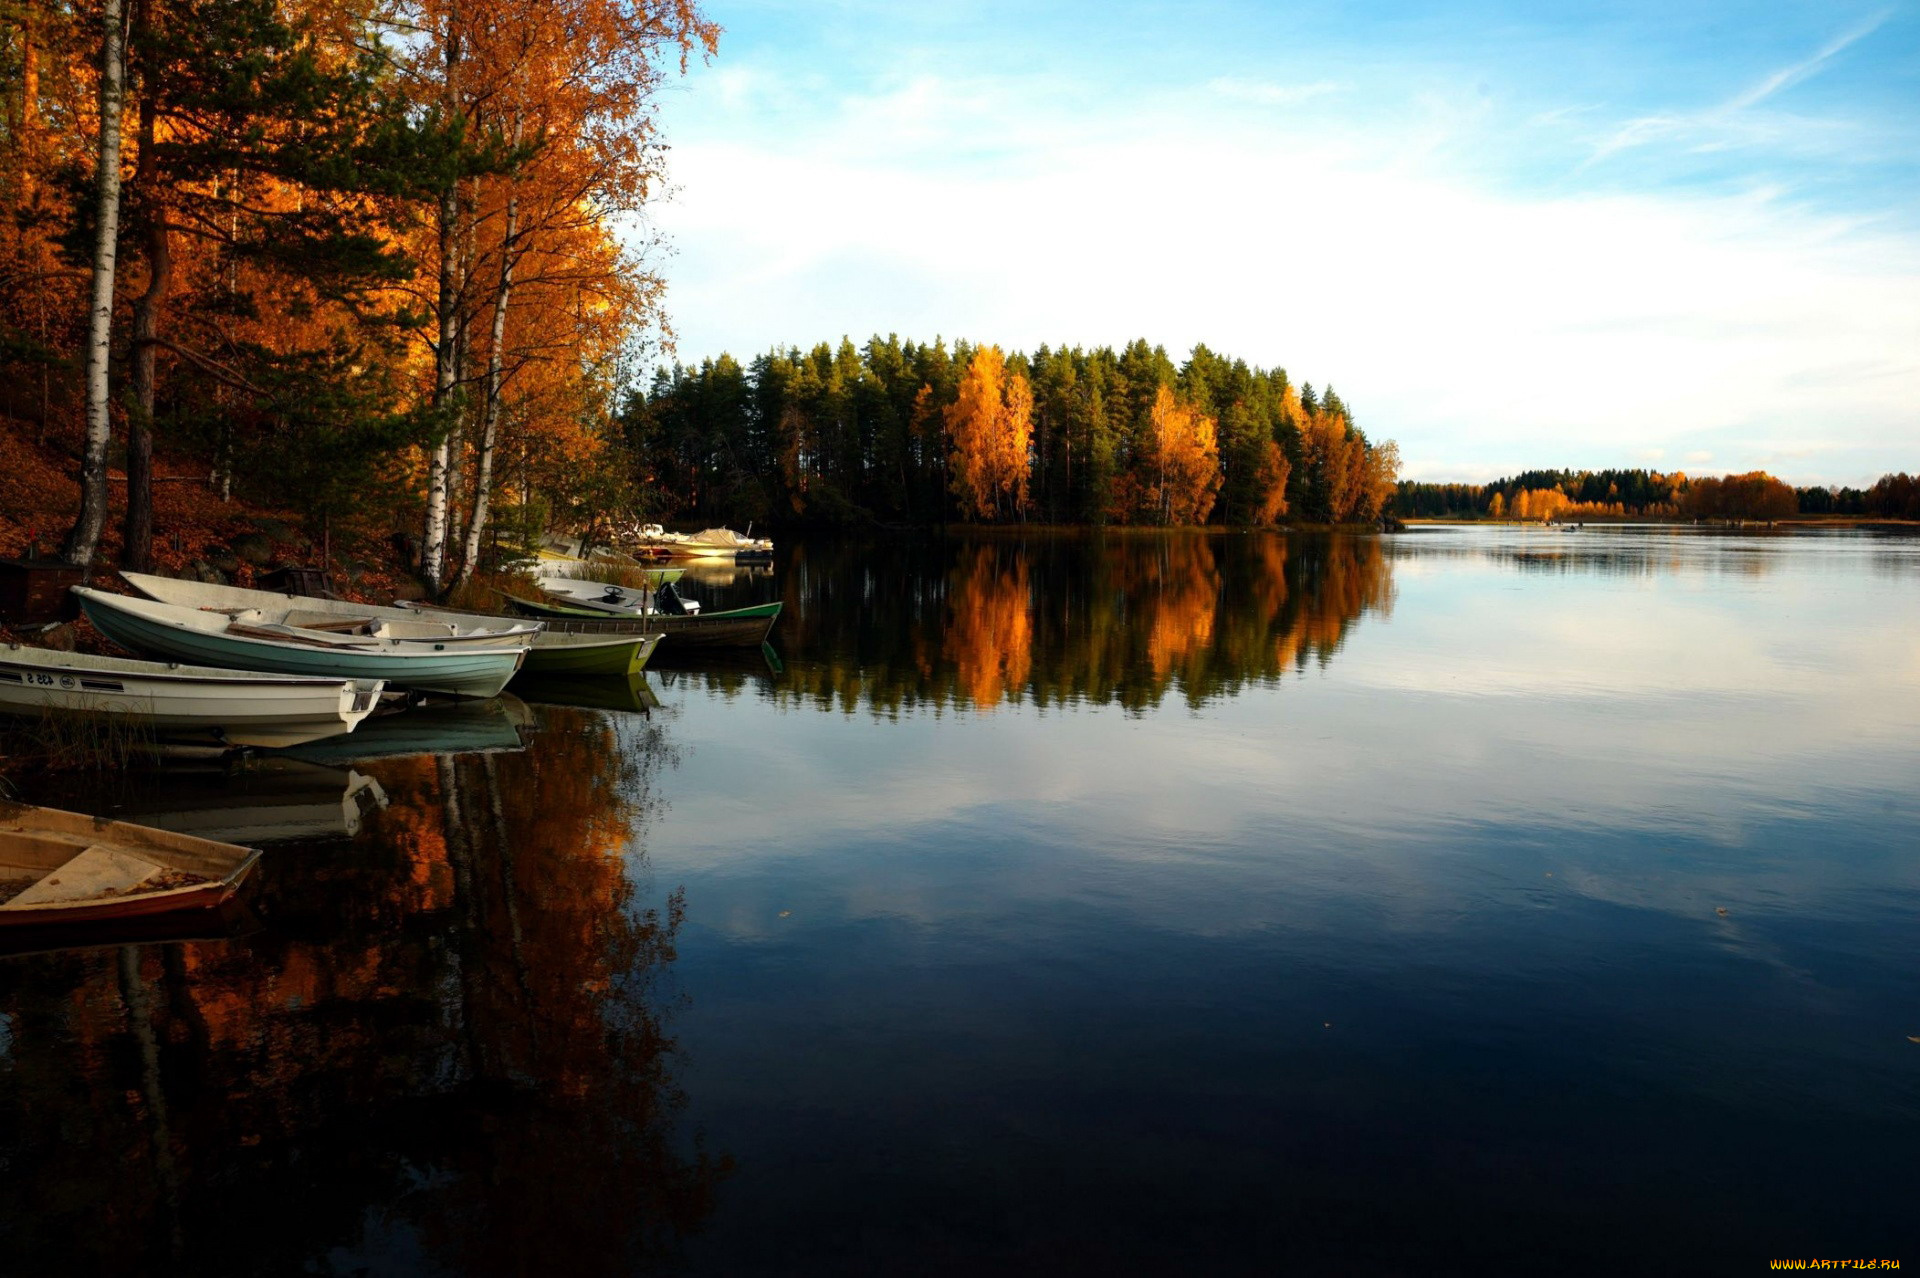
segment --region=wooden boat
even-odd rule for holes
[[[513,608],[544,609],[541,615],[549,633],[624,635],[660,634],[659,658],[701,647],[757,647],[765,641],[782,609],[780,602],[690,616],[661,615],[625,616],[541,603],[502,593]],[[460,615],[497,616],[412,603],[409,607],[430,611],[454,611]]]
[[[589,613],[603,612],[619,616],[643,616],[653,611],[666,615],[692,615],[701,611],[698,602],[683,598],[670,582],[654,583],[643,589],[569,577],[543,576],[535,578],[535,582],[551,606],[583,610]]]
[[[0,927],[40,926],[214,908],[231,896],[262,854],[256,849],[64,811],[0,802],[0,916]]]
[[[203,738],[226,746],[289,746],[351,731],[375,708],[384,684],[378,679],[264,673],[36,649],[10,644],[0,650],[0,711],[32,715],[48,710],[125,716],[151,729],[156,739]]]
[[[530,634],[533,643],[522,669],[531,672],[562,674],[627,674],[643,669],[654,648],[646,636],[586,636],[549,633],[540,622],[503,617],[454,621],[417,610],[393,606],[365,604],[194,582],[139,573],[123,573],[122,578],[142,593],[159,602],[218,611],[257,610],[264,615],[285,607],[290,619],[304,621],[384,623],[389,633],[410,637],[453,633],[465,639],[491,634],[510,638]]]
[[[215,907],[69,923],[56,922],[0,928],[0,958],[194,941],[207,942],[227,940],[259,930],[262,923],[241,897],[234,895]]]
[[[594,676],[625,677],[637,675],[643,671],[663,637],[658,633],[631,635],[607,635],[542,632],[523,666],[523,676]]]
[[[90,622],[108,638],[127,649],[229,668],[386,681],[390,685],[457,696],[482,698],[497,695],[522,664],[532,636],[492,634],[486,642],[341,635],[242,612],[240,616],[115,595],[83,587],[73,587]]]

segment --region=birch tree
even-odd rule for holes
[[[90,565],[96,555],[107,512],[107,455],[111,437],[109,371],[121,190],[120,153],[125,64],[125,33],[121,0],[104,0],[103,33],[98,103],[100,122],[96,165],[95,228],[85,366],[86,439],[81,472],[81,511],[63,547],[63,558],[72,565]]]

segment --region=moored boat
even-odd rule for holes
[[[539,603],[502,593],[514,608],[540,609],[548,633],[623,635],[660,634],[659,656],[663,658],[695,647],[758,647],[767,638],[783,607],[780,602],[690,616],[674,616],[651,613],[643,617],[625,616]],[[495,616],[500,615],[411,603],[408,607],[467,616]]]
[[[641,673],[661,641],[660,633],[633,635],[607,635],[543,632],[541,640],[536,642],[523,667],[523,674],[534,676],[610,676],[623,678]]]
[[[659,524],[646,524],[640,529],[637,549],[655,555],[663,553],[672,559],[728,559],[745,562],[772,559],[773,544],[770,539],[741,534],[724,527],[710,528],[694,534],[668,532]]]
[[[564,608],[574,608],[625,616],[642,616],[652,612],[667,615],[690,615],[700,613],[700,604],[681,596],[671,582],[657,582],[642,590],[604,582],[558,576],[543,576],[535,578],[535,583],[550,602]]]
[[[0,927],[43,926],[214,908],[230,897],[261,856],[256,849],[70,812],[8,802],[0,806]]]
[[[125,571],[120,577],[147,598],[175,606],[244,615],[248,623],[279,623],[341,636],[344,642],[367,637],[442,642],[487,642],[494,639],[509,640],[537,635],[542,628],[535,622],[504,618],[458,622],[395,607],[213,584]]]
[[[648,551],[638,555],[605,548],[597,548],[586,554],[582,555],[579,539],[550,536],[535,554],[533,563],[543,569],[565,572],[575,572],[609,566],[632,570],[646,566],[651,571],[677,574],[679,570],[661,567],[671,558],[663,551]]]
[[[389,633],[408,636],[452,633],[467,639],[487,634],[505,637],[531,636],[532,646],[523,667],[526,672],[564,674],[627,674],[643,669],[653,649],[646,636],[581,636],[549,632],[539,621],[472,614],[437,616],[431,612],[398,606],[365,604],[202,583],[138,573],[121,573],[124,579],[149,598],[175,605],[223,611],[254,609],[267,616],[280,607],[297,620],[332,619],[339,622],[362,621],[385,623]]]
[[[224,745],[272,747],[289,746],[351,731],[375,708],[383,686],[380,679],[272,673],[43,650],[10,644],[0,649],[0,711],[26,715],[48,711],[124,716],[149,728],[157,739],[205,738]]]
[[[73,587],[90,622],[111,641],[134,651],[161,654],[181,660],[238,669],[365,679],[383,679],[390,685],[457,696],[483,698],[498,694],[519,668],[529,648],[531,635],[492,635],[489,641],[347,636],[252,616],[243,611],[242,616],[114,595],[84,587]]]

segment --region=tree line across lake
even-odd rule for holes
[[[1262,526],[1282,520],[1326,524],[1374,522],[1391,496],[1399,462],[1395,444],[1368,439],[1339,395],[1198,346],[1177,366],[1164,348],[1138,339],[1121,348],[1041,347],[1029,354],[961,341],[921,343],[890,336],[770,351],[744,365],[729,355],[661,370],[623,414],[624,438],[640,464],[644,504],[681,517],[822,525],[1023,521],[1051,523]]]
[[[1794,487],[1761,470],[1737,475],[1697,477],[1642,469],[1611,469],[1597,471],[1531,470],[1483,485],[1400,480],[1388,509],[1396,516],[1418,518],[1565,519],[1618,517],[1771,520],[1803,515],[1838,515],[1920,520],[1920,477],[1889,473],[1867,489],[1839,487]]]

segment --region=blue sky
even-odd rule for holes
[[[713,0],[708,13],[726,27],[719,57],[667,93],[662,112],[675,190],[651,215],[674,249],[662,259],[681,359],[882,333],[995,341],[1009,347],[1156,340],[1179,358],[1195,341],[1339,390],[1371,434],[1399,439],[1409,476],[1480,480],[1530,465],[1644,465],[1702,473],[1765,467],[1797,481],[1859,483],[1920,460],[1920,4],[1551,4],[815,4]]]

